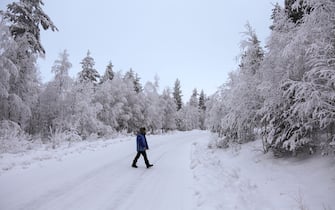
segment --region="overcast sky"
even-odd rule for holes
[[[70,76],[76,76],[81,69],[80,63],[89,49],[96,63],[95,68],[103,75],[108,62],[112,61],[115,70],[124,72],[132,68],[140,77],[143,85],[148,81],[153,81],[156,74],[160,79],[160,90],[168,86],[172,89],[177,78],[181,81],[182,90],[184,98],[188,100],[193,89],[204,90],[207,95],[213,94],[221,84],[227,81],[228,72],[235,70],[238,65],[236,58],[240,52],[239,44],[243,37],[241,32],[245,31],[245,25],[248,21],[257,33],[263,47],[270,32],[269,27],[271,23],[270,18],[273,6],[277,1],[281,6],[285,0],[259,0],[255,1],[245,0],[169,0],[162,1],[156,0],[122,0],[118,1],[113,0],[77,1],[71,0],[44,0],[44,10],[58,28],[59,32],[42,32],[41,37],[42,43],[46,51],[46,57],[38,61],[42,79],[45,83],[52,78],[51,68],[60,53],[66,48],[70,56],[70,60],[73,66],[70,72]],[[1,0],[0,6],[3,10],[10,0]]]

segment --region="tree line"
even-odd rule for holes
[[[92,136],[97,137],[107,137],[119,132],[133,133],[137,131],[139,127],[145,127],[152,132],[164,132],[172,130],[179,130],[204,129],[205,93],[194,89],[189,103],[182,102],[181,80],[176,79],[174,89],[167,88],[158,94],[159,79],[155,78],[154,82],[141,83],[139,75],[132,69],[124,73],[120,71],[114,71],[112,61],[107,65],[104,74],[100,75],[96,69],[94,59],[89,50],[80,63],[82,68],[74,79],[69,76],[69,71],[72,67],[68,53],[65,49],[54,62],[51,71],[54,75],[52,80],[44,84],[38,79],[37,58],[45,55],[45,51],[40,40],[40,30],[48,30],[57,31],[57,28],[48,16],[42,9],[43,4],[41,0],[36,1],[22,0],[7,5],[7,11],[1,11],[0,75],[0,114],[1,140],[6,142],[21,138],[40,139],[44,142],[55,141],[55,146],[62,141],[74,141],[86,139]]]

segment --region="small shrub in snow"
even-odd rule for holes
[[[49,138],[51,143],[52,143],[52,148],[54,149],[58,147],[59,147],[62,142],[69,142],[69,145],[74,142],[82,141],[81,135],[80,137],[77,132],[78,131],[72,130],[66,131],[62,131],[59,129],[57,129],[54,131],[49,132],[51,133]]]
[[[31,137],[25,133],[18,124],[12,121],[7,120],[3,120],[1,121],[0,122],[0,153],[13,153],[25,150],[30,147],[30,142],[27,140]]]
[[[213,137],[208,144],[208,148],[228,148],[229,146],[229,142],[228,138],[227,138],[224,136],[220,137]]]

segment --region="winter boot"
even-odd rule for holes
[[[153,166],[153,164],[149,164],[145,167],[149,168]]]

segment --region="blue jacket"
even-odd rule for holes
[[[144,150],[149,149],[146,139],[145,135],[141,134],[138,134],[137,137],[137,151],[139,152],[146,151]]]

